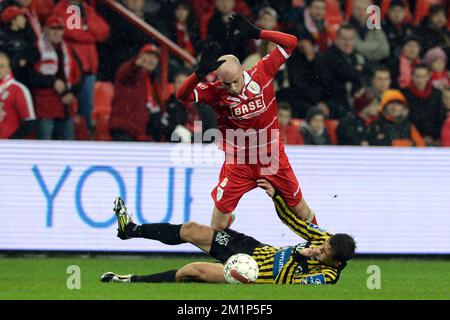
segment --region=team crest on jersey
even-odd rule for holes
[[[224,190],[220,187],[217,188],[216,196],[216,200],[219,201],[222,199]]]
[[[259,94],[261,92],[261,88],[260,88],[259,84],[254,81],[252,81],[248,84],[247,88],[251,93],[255,94]]]

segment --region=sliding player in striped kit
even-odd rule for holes
[[[337,234],[333,235],[313,224],[301,220],[291,211],[283,198],[267,180],[259,179],[257,183],[259,187],[263,188],[272,199],[278,216],[289,228],[306,241],[305,243],[279,248],[264,244],[253,238],[230,229],[222,231],[214,231],[211,227],[192,222],[179,225],[164,223],[137,225],[133,223],[122,200],[118,197],[115,202],[114,210],[118,219],[118,237],[122,239],[139,238],[153,239],[169,245],[175,245],[188,242],[196,246],[222,263],[213,263],[199,262],[191,263],[178,269],[150,275],[119,275],[112,272],[105,273],[101,278],[101,282],[171,282],[198,281],[212,283],[225,283],[224,272],[224,264],[233,254],[244,253],[249,255],[258,262],[259,274],[256,284],[335,284],[338,280],[342,269],[346,266],[346,262],[353,257],[355,250],[355,243],[353,238],[346,234]]]
[[[317,224],[313,213],[303,198],[299,184],[285,152],[283,144],[279,138],[279,128],[277,118],[277,110],[273,80],[279,69],[286,61],[297,45],[297,38],[292,35],[280,32],[259,29],[242,16],[235,14],[230,19],[230,38],[224,41],[239,41],[251,39],[259,39],[273,42],[278,45],[275,50],[263,58],[251,70],[245,70],[234,55],[221,55],[220,46],[216,43],[209,43],[204,50],[196,71],[188,77],[176,93],[178,100],[186,102],[201,102],[209,105],[216,111],[221,140],[220,146],[225,153],[225,160],[220,173],[219,181],[211,194],[215,204],[211,224],[214,230],[223,230],[231,224],[233,211],[244,194],[257,187],[257,179],[264,178],[270,181],[282,195],[291,211],[300,219]],[[204,77],[217,69],[218,80],[214,83],[200,82]]]

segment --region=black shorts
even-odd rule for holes
[[[253,238],[241,233],[235,231],[230,229],[227,229],[223,231],[218,231],[214,232],[210,252],[210,254],[213,258],[217,259],[223,263],[227,261],[232,255],[239,253],[244,253],[250,255],[252,255],[256,247],[266,246],[262,243]]]

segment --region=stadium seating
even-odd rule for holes
[[[338,144],[336,130],[339,124],[339,120],[332,119],[329,119],[325,120],[325,125],[331,141],[334,145]],[[290,124],[291,122],[291,125],[295,126],[300,130],[301,125],[304,121],[304,119],[296,118],[292,118]]]

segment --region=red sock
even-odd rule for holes
[[[318,226],[317,220],[315,215],[311,222],[313,224],[317,225]]]

